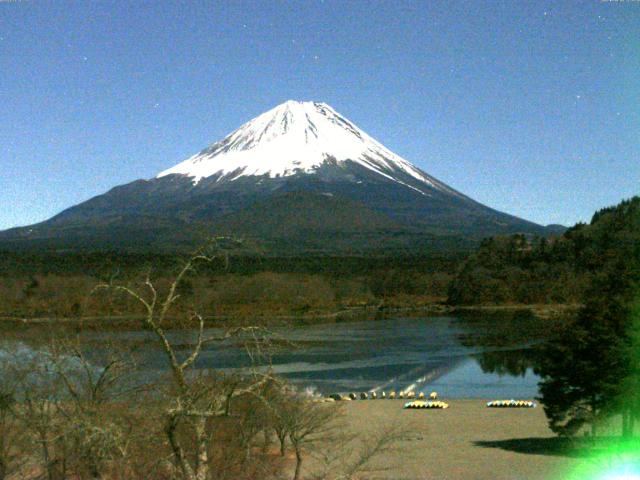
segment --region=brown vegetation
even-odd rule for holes
[[[321,315],[345,310],[384,306],[395,307],[430,305],[443,300],[451,276],[443,272],[412,277],[403,283],[398,276],[390,273],[373,276],[357,276],[341,277],[319,274],[260,272],[246,275],[233,273],[206,275],[197,272],[181,285],[180,300],[175,306],[173,313],[184,313],[193,307],[207,317],[244,317],[286,315]],[[140,315],[145,313],[144,308],[130,296],[94,295],[86,299],[100,279],[88,275],[37,274],[30,276],[0,278],[0,317],[13,318],[52,318],[65,319]],[[162,277],[153,280],[158,289],[166,289],[171,282],[171,277]],[[120,284],[135,285],[145,278],[141,275]]]
[[[85,341],[81,322],[72,337],[52,336],[48,346],[18,347],[12,352],[2,349],[0,359],[0,480],[42,478],[49,480],[84,479],[162,479],[189,480],[273,478],[303,478],[303,460],[312,453],[318,456],[338,438],[345,443],[352,441],[339,435],[340,410],[334,405],[312,402],[273,375],[268,367],[270,351],[278,343],[267,329],[258,325],[233,326],[211,335],[204,328],[204,319],[198,312],[191,285],[187,279],[199,262],[209,262],[213,256],[202,254],[189,259],[171,282],[152,282],[148,276],[141,284],[99,284],[86,304],[107,305],[114,313],[119,308],[128,308],[145,313],[137,318],[141,328],[153,333],[156,346],[165,358],[166,371],[156,378],[141,377],[134,352],[122,350],[118,345],[104,344],[98,353]],[[195,369],[199,357],[209,344],[231,342],[244,347],[252,362],[244,372],[228,375],[217,369]],[[365,448],[354,458],[351,450],[346,450],[350,463],[340,462],[340,470],[324,468],[308,474],[308,478],[353,478],[382,448]],[[166,333],[170,327],[198,325],[192,344],[174,343]],[[274,437],[278,438],[278,446],[272,447]]]

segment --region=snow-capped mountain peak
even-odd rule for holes
[[[189,176],[196,184],[204,178],[216,176],[218,181],[231,181],[247,176],[284,177],[302,173],[310,174],[327,162],[333,161],[339,164],[346,161],[352,161],[388,179],[423,193],[421,185],[458,194],[453,190],[423,172],[373,139],[327,104],[318,102],[301,102],[289,100],[249,121],[223,139],[175,166],[160,173],[157,177],[178,174]],[[418,187],[407,184],[399,178],[407,175],[418,181]]]

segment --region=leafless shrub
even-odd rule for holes
[[[15,419],[15,409],[17,405],[16,396],[16,384],[12,376],[3,369],[0,372],[0,480],[4,480],[20,469],[21,463],[20,449],[25,446],[20,444],[19,428]]]
[[[323,443],[330,443],[337,437],[340,429],[341,411],[339,404],[318,404],[292,391],[281,390],[270,397],[270,423],[280,443],[280,455],[285,456],[286,442],[288,438],[296,458],[293,480],[299,480],[305,455]]]
[[[393,470],[394,466],[386,461],[383,466],[376,462],[397,450],[399,442],[405,438],[410,429],[407,425],[395,421],[390,423],[378,426],[371,434],[366,437],[346,434],[337,435],[331,443],[325,443],[314,452],[319,465],[316,470],[309,476],[309,480],[353,480],[359,478],[363,475],[379,472]]]

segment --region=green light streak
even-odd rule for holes
[[[581,452],[585,456],[568,476],[560,478],[563,480],[640,480],[640,438],[609,437],[597,439],[590,448],[582,448]],[[640,295],[631,305],[627,330],[628,340],[628,353],[626,359],[628,370],[628,375],[622,387],[620,398],[622,406],[630,409],[632,413],[637,413],[640,406]],[[631,427],[630,435],[636,434]]]
[[[615,439],[610,441],[609,445],[605,447],[594,447],[592,454],[587,456],[579,462],[579,465],[565,477],[561,477],[562,480],[640,480],[640,439],[635,439],[626,441],[619,439]],[[599,441],[604,443],[604,439]]]

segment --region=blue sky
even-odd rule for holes
[[[310,1],[300,2],[0,1],[0,229],[34,223],[120,184],[151,176],[183,160],[260,113],[288,99],[325,101],[395,152],[451,186],[492,207],[544,224],[586,222],[595,210],[640,192],[640,1],[440,1],[418,2]]]

